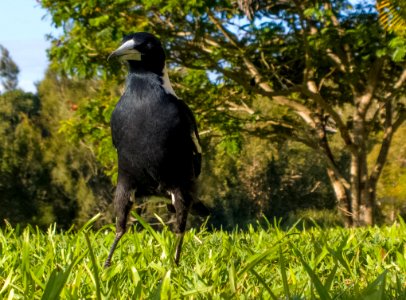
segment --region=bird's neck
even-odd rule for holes
[[[132,93],[137,92],[137,88],[144,85],[144,87],[146,82],[150,85],[158,85],[162,87],[166,94],[170,94],[178,98],[174,91],[169,78],[168,71],[165,65],[159,72],[155,72],[147,70],[144,68],[139,68],[135,70],[130,69],[127,79],[126,88],[127,91]]]
[[[158,61],[151,61],[139,60],[141,61],[134,60],[130,60],[128,61],[129,73],[153,73],[158,75],[162,75],[162,71],[164,67],[164,63],[161,62],[157,60]]]

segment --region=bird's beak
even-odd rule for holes
[[[129,40],[123,44],[117,49],[110,54],[107,59],[108,61],[112,58],[117,57],[121,60],[132,60],[141,61],[141,53],[137,50],[134,48],[135,44],[134,40]]]

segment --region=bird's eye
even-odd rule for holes
[[[146,46],[147,49],[151,49],[155,46],[151,43],[147,43]]]

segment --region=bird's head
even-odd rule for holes
[[[109,55],[108,60],[115,57],[122,61],[126,61],[128,64],[131,72],[149,71],[161,75],[165,64],[165,54],[160,41],[152,34],[145,32],[139,32],[125,36],[122,41],[121,46]]]

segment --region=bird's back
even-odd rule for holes
[[[118,152],[119,162],[119,170],[129,175],[135,187],[139,194],[153,194],[158,187],[169,188],[173,186],[185,185],[193,179],[193,146],[191,142],[188,117],[179,105],[180,100],[164,91],[158,77],[153,74],[133,74],[128,79],[127,88],[112,114],[111,125],[113,140]]]

